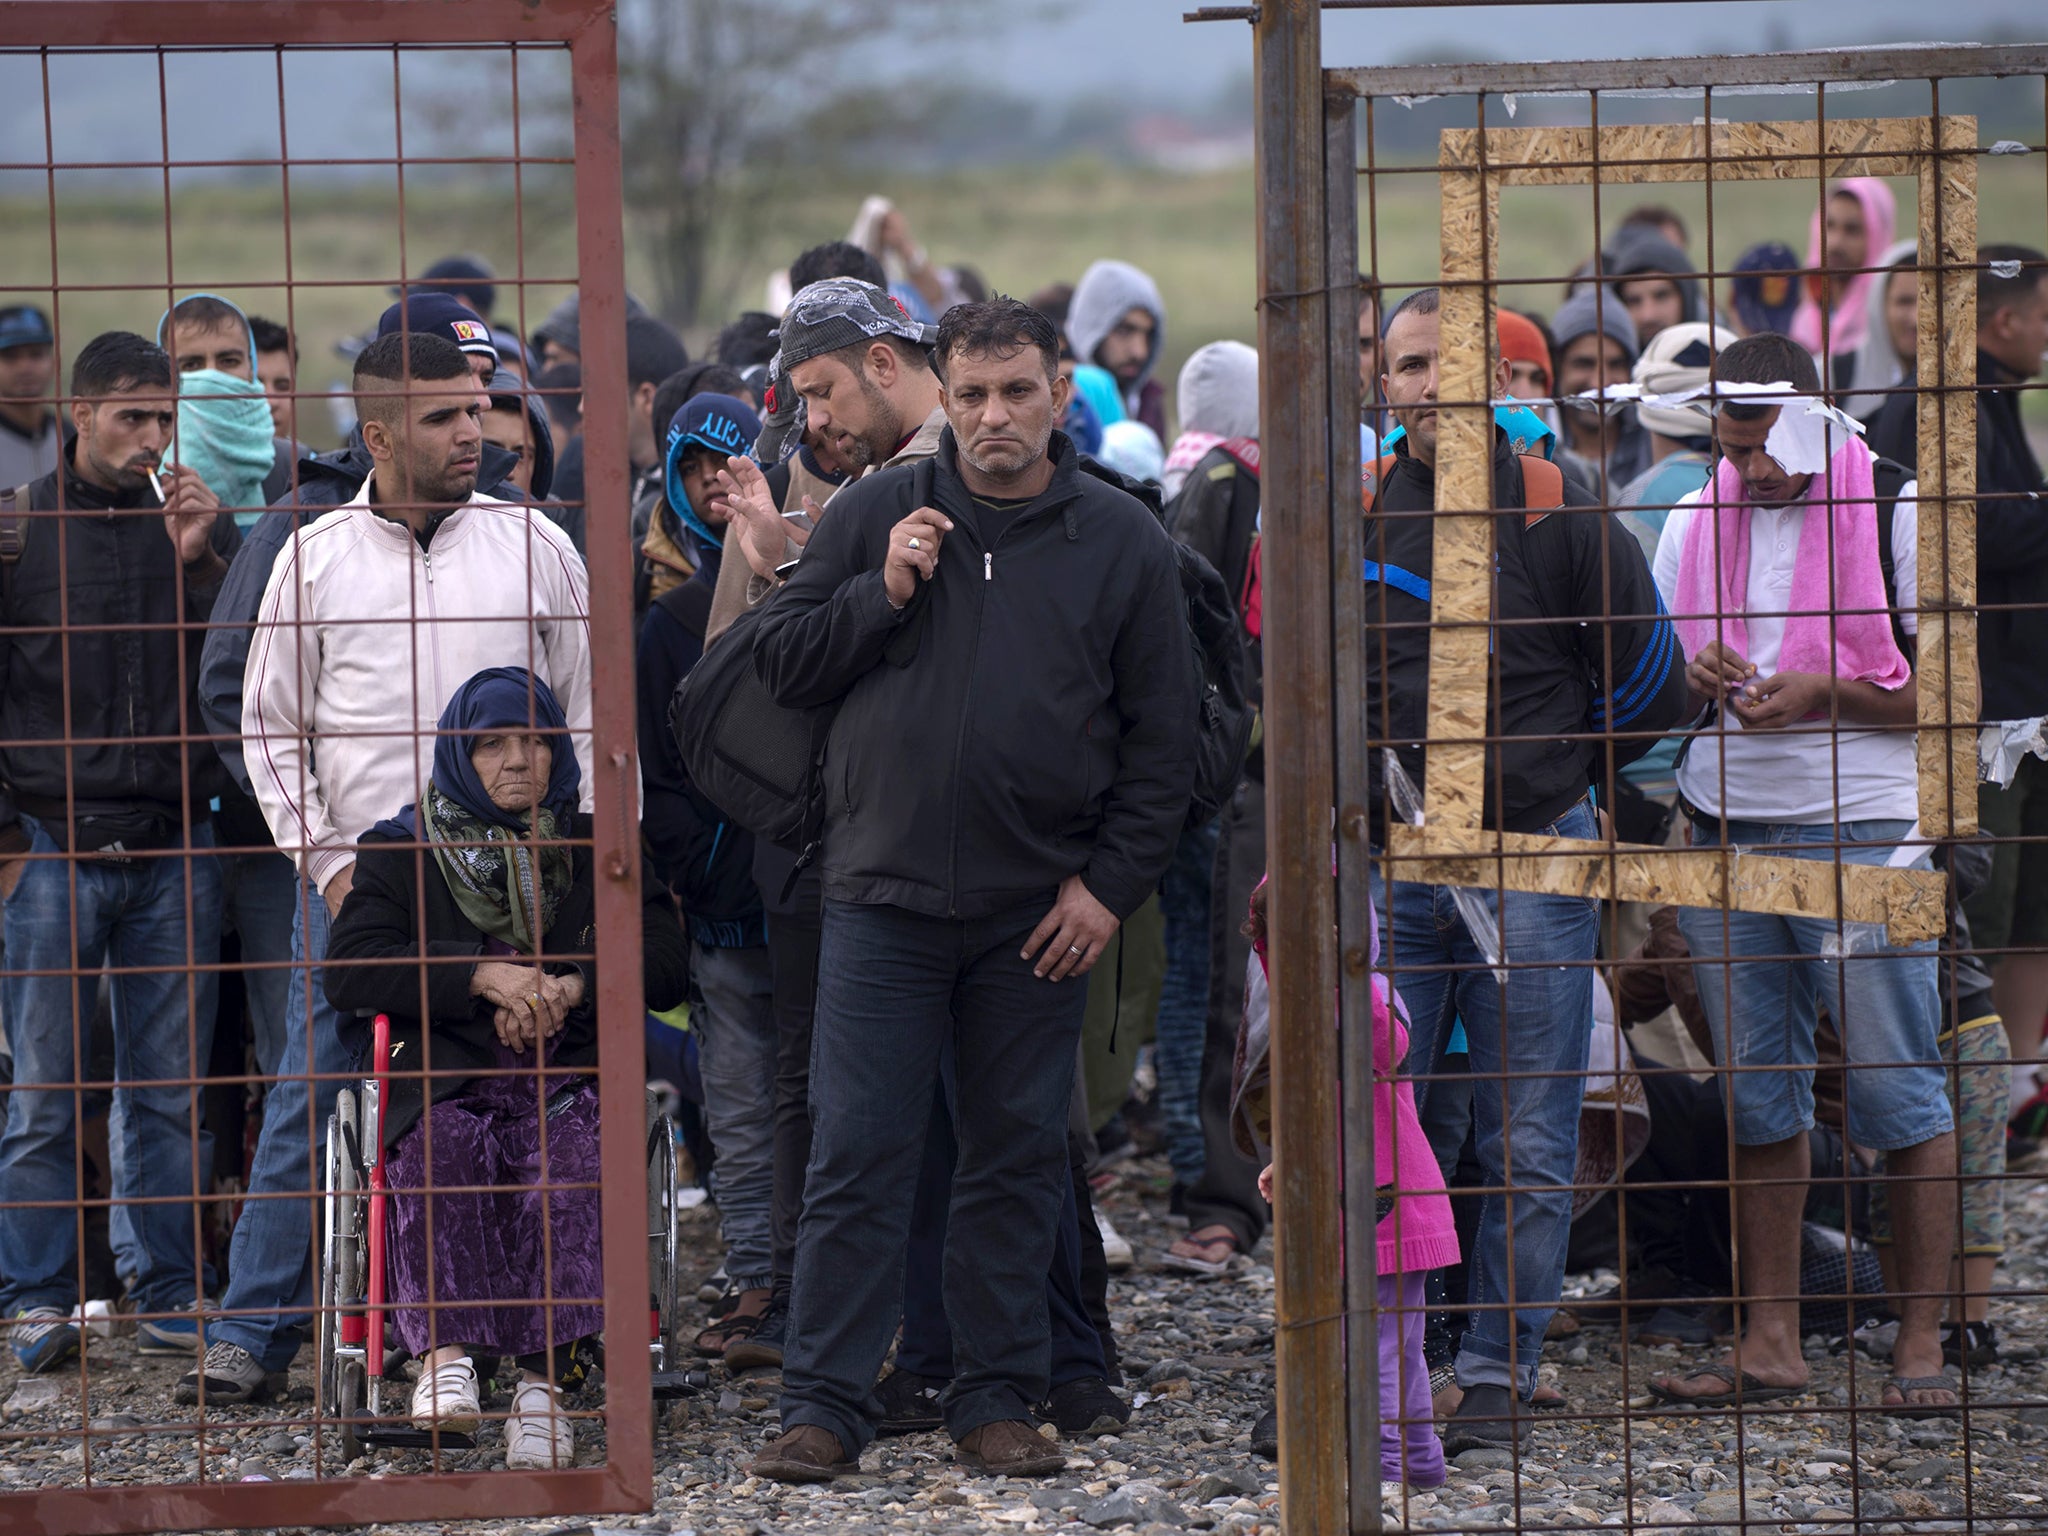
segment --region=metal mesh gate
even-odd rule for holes
[[[1963,1318],[2029,1289],[2027,1263],[1996,1283],[1959,1259],[1954,1277],[1883,1287],[1862,1203],[1876,1186],[1976,1236],[2024,1175],[2006,1171],[2003,1053],[1956,1043],[1995,1018],[1974,963],[2029,953],[2024,943],[1957,938],[1958,869],[2019,841],[2012,826],[1978,833],[1979,747],[2031,732],[1982,730],[1978,631],[2034,604],[1979,598],[1979,533],[2026,499],[1980,481],[1979,295],[2034,268],[2009,248],[2042,246],[2040,47],[2024,46],[1502,65],[1325,68],[1317,4],[1307,0],[1190,14],[1252,21],[1257,69],[1267,762],[1283,1505],[1288,1529],[1807,1528],[1810,1521],[1896,1521],[1898,1528],[2028,1528],[2031,1496],[1977,1470],[2028,1436],[2026,1378],[1973,1361],[1947,1373],[1961,1405],[1942,1421],[1959,1460],[1932,1490],[1887,1475],[1906,1430],[1883,1408],[1887,1365],[1853,1340],[1894,1307]],[[1501,515],[1555,503],[1501,501],[1496,442],[1545,458],[1551,432],[1593,507],[1625,510],[1614,405],[1574,423],[1567,398],[1625,381],[1635,341],[1567,379],[1554,345],[1541,378],[1514,377],[1507,315],[1563,302],[1633,310],[1627,280],[1653,271],[1711,323],[1772,284],[1787,326],[1814,270],[1819,389],[1858,390],[1834,296],[1851,278],[1897,291],[1919,314],[1868,412],[1899,398],[1905,456],[1917,459],[1916,577],[1915,626],[1917,748],[1902,767],[1901,855],[1865,864],[1827,813],[1822,860],[1802,860],[1713,815],[1672,816],[1669,762],[1649,795],[1665,812],[1616,831],[1612,819],[1644,798],[1619,768],[1679,721],[1628,731],[1622,694],[1575,726],[1502,724],[1503,654],[1562,615],[1517,619],[1503,607],[1503,564],[1524,558]],[[1477,1460],[1441,1494],[1380,1484],[1387,1295],[1374,1276],[1389,1236],[1365,1190],[1408,1182],[1375,1159],[1374,1083],[1416,1086],[1435,1142],[1446,1091],[1482,1101],[1464,1198],[1492,1201],[1509,1236],[1490,1280],[1425,1305],[1518,1369],[1566,1397],[1525,1444]],[[1814,1174],[1786,1290],[1781,1259],[1743,1250],[1743,1206],[1763,1207],[1794,1175],[1762,1176],[1729,1104],[1768,1068],[1700,1038],[1669,1059],[1634,1061],[1619,1029],[1594,1022],[1595,1067],[1518,1065],[1507,1019],[1527,1033],[1568,985],[1727,988],[1744,967],[1704,963],[1709,952],[1826,969],[1812,1007],[1838,1022],[1852,1118],[1843,1162]],[[1963,1169],[1857,1144],[1903,1057],[1880,1048],[1856,968],[1913,945],[1940,960],[1943,1055],[1921,1069],[1946,1078]],[[1683,1299],[1703,1328],[1681,1348],[1636,1337],[1669,1297],[1632,1287],[1630,1219],[1675,1196],[1717,1232],[1728,1274]],[[1849,1344],[1810,1363],[1811,1385],[1782,1399],[1759,1379],[1690,1409],[1652,1386],[1729,1355],[1734,1306],[1765,1317],[1772,1302]],[[1569,610],[1597,678],[1667,606],[1621,607],[1618,571],[1650,565],[1659,520],[1599,517],[1589,605]],[[1502,826],[1515,790],[1501,761],[1537,740],[1584,749],[1601,814]],[[1539,1196],[1579,1212],[1604,1200],[1615,1213],[1621,1272],[1564,1297],[1529,1275],[1551,1264]],[[1767,236],[1822,235],[1845,179],[1879,182],[1914,250],[1884,252],[1874,227],[1856,255],[1741,258]],[[1641,923],[1656,908],[1707,915],[1729,940],[1752,920],[1815,936],[1712,951],[1646,940]],[[1400,392],[1388,316],[1420,288],[1429,303],[1428,393]],[[1835,808],[1853,803],[1840,726],[1824,705],[1799,735],[1805,766]],[[1417,1021],[1405,1065],[1374,1073],[1373,956]],[[1401,456],[1366,457],[1398,427],[1433,436],[1434,495],[1394,506]],[[1615,236],[1629,217],[1678,226],[1681,264],[1617,266]],[[1402,719],[1386,702],[1402,646],[1426,652],[1427,702]],[[1502,1032],[1466,1062],[1439,1034],[1497,976],[1499,1013],[1461,1019],[1466,1036]],[[1640,1159],[1653,1113],[1722,1161]],[[1797,1500],[1755,1480],[1785,1457],[1808,1460]],[[1402,522],[1424,528],[1435,569],[1402,570]],[[1514,1324],[1564,1301],[1547,1350]],[[1578,1146],[1567,1174],[1541,1167],[1544,1134]],[[1562,1477],[1589,1497],[1564,1509],[1532,1492]],[[1388,880],[1429,894],[1424,916],[1389,900]],[[1821,605],[1838,634],[1859,608],[1838,594]],[[1717,752],[1726,721],[1709,722],[1689,752]],[[1583,952],[1556,937],[1584,909]],[[1671,1106],[1697,1094],[1714,1102],[1696,1121]],[[1509,421],[1506,394],[1536,410],[1534,425]],[[1702,413],[1696,438],[1735,431]],[[1650,410],[1686,407],[1646,386]]]
[[[6,1202],[19,1274],[25,1255],[62,1241],[81,1255],[54,1288],[99,1295],[83,1256],[111,1221],[117,1264],[181,1268],[135,1315],[91,1313],[76,1361],[13,1378],[0,1447],[0,1527],[23,1532],[118,1532],[646,1509],[652,1489],[641,927],[627,499],[623,248],[617,115],[617,34],[610,7],[589,0],[480,0],[460,7],[343,0],[341,4],[10,3],[0,7],[0,68],[17,118],[33,130],[0,151],[0,198],[8,205],[0,307],[32,306],[49,319],[55,362],[65,369],[98,332],[142,332],[194,293],[230,296],[298,338],[297,377],[273,384],[284,438],[331,442],[350,408],[345,369],[331,394],[329,344],[355,336],[449,249],[487,252],[496,263],[496,321],[522,344],[564,295],[579,295],[590,542],[587,598],[579,576],[551,596],[550,624],[587,653],[589,740],[580,753],[595,818],[553,846],[591,869],[590,921],[562,964],[594,978],[594,1063],[510,1075],[550,1106],[575,1082],[601,1106],[600,1179],[552,1172],[544,1132],[531,1197],[575,1200],[600,1218],[603,1264],[598,1295],[566,1296],[548,1276],[526,1303],[550,1318],[602,1306],[609,1345],[601,1390],[569,1400],[585,1447],[583,1464],[523,1474],[452,1461],[447,1446],[375,1453],[348,1463],[379,1427],[359,1393],[338,1402],[309,1342],[283,1396],[265,1406],[199,1402],[168,1416],[136,1405],[148,1363],[136,1354],[139,1326],[189,1336],[237,1316],[197,1281],[265,1198],[297,1207],[298,1246],[274,1258],[314,1279],[314,1321],[324,1344],[359,1344],[388,1321],[374,1306],[366,1320],[325,1236],[343,1226],[313,1104],[322,1083],[355,1091],[365,1070],[328,1068],[322,1050],[271,1067],[210,1058],[201,1032],[202,995],[277,986],[287,976],[308,1010],[320,980],[285,957],[223,961],[193,917],[245,859],[280,856],[224,831],[209,783],[218,742],[193,705],[193,668],[216,625],[191,607],[205,552],[187,556],[184,618],[155,622],[77,608],[39,632],[64,676],[101,655],[167,682],[175,726],[115,732],[182,782],[137,781],[135,792],[175,808],[154,840],[87,833],[83,763],[110,739],[68,716],[5,743],[18,771],[28,749],[55,751],[64,786],[28,808],[68,837],[28,844],[27,875],[75,914],[91,892],[116,889],[104,931],[60,934],[64,955],[32,976],[76,993],[71,1007],[14,1016],[10,1097],[77,1122],[46,1191],[18,1185]],[[202,1159],[240,1173],[244,1146],[206,1148],[197,1098],[223,1141],[217,1106],[297,1083],[296,1193],[213,1184]],[[447,627],[488,617],[433,609],[355,615],[361,625],[391,624],[385,684],[407,757],[419,751],[404,667],[423,619]],[[26,518],[27,550],[8,548],[15,599],[36,569],[36,541],[59,537],[69,512]],[[137,892],[170,883],[164,909],[182,931],[151,949],[137,936]],[[95,991],[112,997],[115,1056],[95,1056]],[[404,1425],[406,1387],[386,1383],[382,1426]],[[375,1133],[346,1115],[350,1147],[373,1162]],[[49,392],[65,421],[79,402],[61,377]],[[261,1442],[290,1470],[254,1477]],[[417,1475],[367,1476],[377,1454]],[[27,1454],[30,1446],[67,1448],[56,1466]],[[145,983],[166,1019],[139,1018]],[[251,358],[207,359],[247,379]],[[538,412],[546,401],[525,369],[521,389]],[[130,515],[144,538],[160,510]],[[51,1054],[70,1064],[50,1073],[30,1064]],[[506,595],[538,618],[541,597]],[[333,759],[345,753],[346,730],[328,737]],[[321,903],[297,897],[299,925]]]

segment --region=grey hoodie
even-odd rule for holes
[[[1158,287],[1150,276],[1126,262],[1104,259],[1090,264],[1075,287],[1066,322],[1067,339],[1077,362],[1093,364],[1095,351],[1130,309],[1141,308],[1149,312],[1154,322],[1151,349],[1141,374],[1127,386],[1118,381],[1128,399],[1134,399],[1150,377],[1164,349],[1165,315]]]

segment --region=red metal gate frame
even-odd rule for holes
[[[0,35],[10,49],[179,49],[536,45],[566,48],[571,62],[578,281],[586,394],[587,500],[594,529],[589,558],[596,818],[597,897],[604,1299],[607,1316],[638,1320],[646,1311],[644,1108],[634,678],[625,429],[625,306],[616,21],[610,0],[463,0],[463,4],[424,4],[409,0],[0,0]],[[434,1473],[387,1478],[330,1477],[267,1483],[118,1485],[0,1494],[0,1528],[14,1536],[107,1536],[173,1530],[643,1511],[652,1505],[652,1411],[648,1354],[631,1348],[612,1352],[607,1361],[606,1464],[563,1471]]]

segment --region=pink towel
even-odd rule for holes
[[[1910,680],[1911,668],[1894,640],[1878,545],[1872,454],[1853,436],[1836,452],[1825,475],[1815,477],[1807,495],[1778,670],[1821,673],[1897,689]],[[1677,584],[1675,624],[1686,655],[1691,659],[1716,638],[1748,657],[1747,601],[1752,513],[1738,473],[1725,460],[1718,465],[1711,490],[1688,525]]]

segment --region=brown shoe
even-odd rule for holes
[[[1065,1469],[1065,1453],[1038,1433],[1029,1423],[1017,1419],[988,1423],[967,1434],[956,1446],[956,1461],[975,1470],[993,1475],[1033,1477],[1055,1475]]]
[[[821,1426],[804,1424],[787,1431],[762,1450],[753,1461],[751,1468],[753,1475],[787,1483],[825,1482],[858,1471],[858,1460],[847,1457],[844,1446],[833,1432]]]

